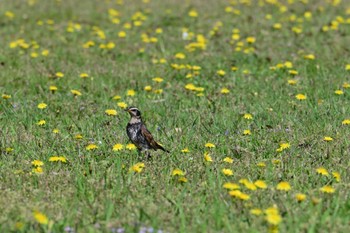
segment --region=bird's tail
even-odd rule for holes
[[[160,149],[164,151],[165,152],[169,153],[171,152],[167,150],[162,146],[158,143],[157,144],[157,149]]]

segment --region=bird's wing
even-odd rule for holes
[[[157,143],[154,139],[150,132],[149,132],[144,124],[142,124],[141,129],[141,134],[143,135],[154,150],[160,149],[168,153],[170,153],[170,152]]]
[[[145,138],[149,144],[150,144],[153,149],[157,149],[158,148],[158,144],[154,139],[151,133],[149,132],[144,124],[142,124],[141,127],[141,133]]]

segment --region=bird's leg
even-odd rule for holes
[[[147,157],[148,160],[151,159],[151,155],[149,151],[147,150],[146,149],[145,153]]]

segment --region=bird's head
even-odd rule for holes
[[[127,111],[133,119],[134,118],[140,119],[141,117],[141,112],[137,109],[139,108],[133,107],[129,107],[126,109],[124,110]]]

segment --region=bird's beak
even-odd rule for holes
[[[130,113],[129,109],[127,108],[125,109],[123,110]]]

